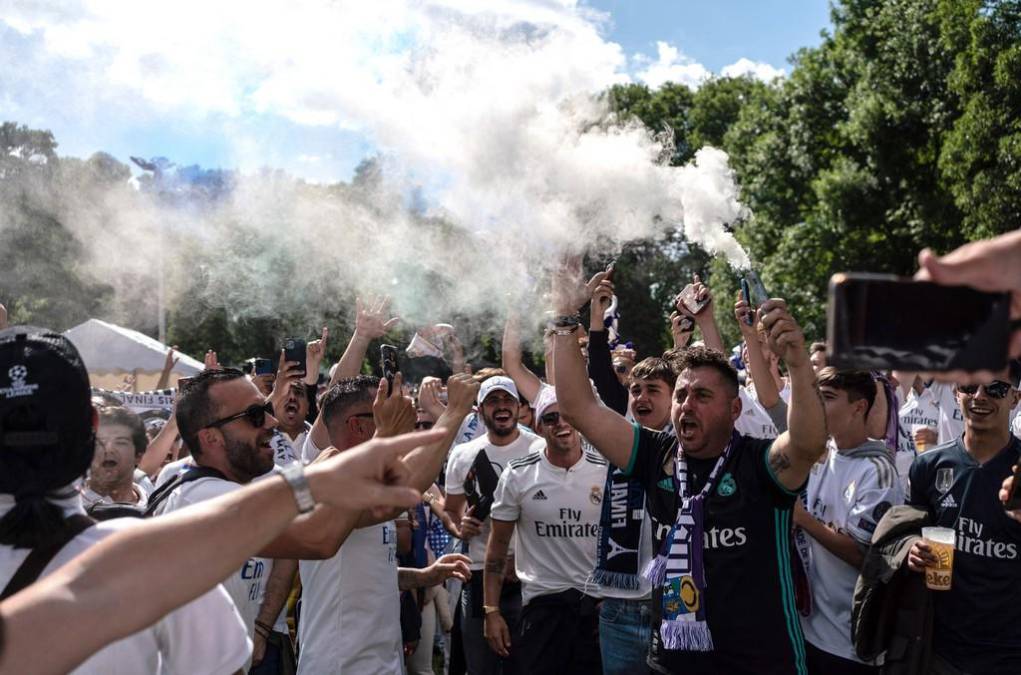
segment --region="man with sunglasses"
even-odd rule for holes
[[[1021,583],[1021,525],[1006,516],[997,492],[1021,457],[1021,442],[1009,432],[1011,411],[1020,401],[1021,364],[1014,360],[1007,371],[982,384],[957,385],[956,395],[966,426],[962,437],[928,451],[917,458],[910,469],[910,505],[927,510],[932,524],[956,530],[952,589],[933,593],[935,615],[933,653],[941,672],[1017,673],[1021,660],[1021,605],[1017,601],[1017,589]],[[906,563],[909,569],[921,573],[936,562],[930,547],[920,540],[912,544]]]
[[[553,388],[544,387],[535,403],[538,430],[546,442],[545,449],[510,462],[500,477],[491,514],[491,530],[486,551],[485,584],[485,634],[492,650],[506,658],[514,648],[522,673],[584,674],[602,672],[599,642],[598,587],[589,580],[596,561],[596,548],[604,484],[609,463],[593,451],[583,449],[580,433],[561,416]],[[501,613],[500,602],[509,547],[516,532],[517,536],[514,564],[522,589],[521,629],[513,634]]]

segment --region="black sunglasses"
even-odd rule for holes
[[[415,430],[428,430],[433,428],[435,422],[429,421],[418,421],[415,425]]]
[[[554,426],[558,424],[560,420],[561,416],[559,412],[550,412],[543,414],[540,418],[541,422],[545,425],[550,426]]]
[[[1007,396],[1013,387],[1010,383],[995,380],[991,383],[982,385],[958,385],[957,389],[962,393],[973,397],[977,392],[980,386],[984,388],[986,395],[994,399],[1002,399]]]
[[[220,419],[206,425],[202,428],[217,428],[227,424],[237,419],[246,418],[251,425],[256,428],[260,428],[264,426],[267,415],[274,416],[273,407],[271,402],[268,401],[263,404],[254,404],[239,413]]]

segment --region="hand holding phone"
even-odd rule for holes
[[[284,340],[284,361],[298,363],[299,374],[303,377],[306,373],[306,362],[307,356],[306,341],[301,338],[288,338]]]

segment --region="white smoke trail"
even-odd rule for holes
[[[41,51],[34,79],[68,78],[73,108],[101,114],[95,106],[139,104],[201,120],[221,120],[239,166],[260,166],[270,140],[232,133],[239,121],[258,115],[308,127],[355,131],[379,149],[386,183],[370,192],[346,192],[257,175],[243,179],[231,202],[189,223],[176,222],[166,240],[150,235],[161,214],[123,206],[98,229],[93,218],[69,218],[83,232],[127,233],[142,261],[158,253],[145,242],[163,241],[178,257],[195,246],[213,246],[220,254],[205,272],[207,296],[240,311],[262,316],[298,302],[325,308],[343,288],[373,289],[395,294],[404,312],[423,316],[438,311],[500,311],[507,294],[525,296],[559,253],[616,250],[624,243],[682,226],[686,238],[744,268],[748,257],[723,225],[743,215],[733,177],[722,151],[704,148],[688,167],[662,165],[662,143],[635,124],[614,125],[601,91],[627,79],[622,49],[602,36],[604,17],[569,0],[406,0],[264,3],[190,1],[160,4],[97,1],[28,4],[3,10],[0,21]],[[405,212],[399,196],[420,185],[431,214],[449,224],[425,229]],[[0,88],[26,84],[25,73],[0,77]],[[453,227],[459,236],[439,236]]]

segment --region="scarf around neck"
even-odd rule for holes
[[[697,495],[689,495],[687,463],[680,445],[675,463],[679,505],[675,523],[665,538],[659,555],[648,564],[644,576],[654,585],[662,587],[661,602],[662,618],[660,634],[665,649],[688,651],[713,651],[713,644],[705,612],[707,588],[704,563],[704,517],[705,501],[720,479],[720,475],[739,436],[735,431],[726,447],[717,460],[704,486]]]

